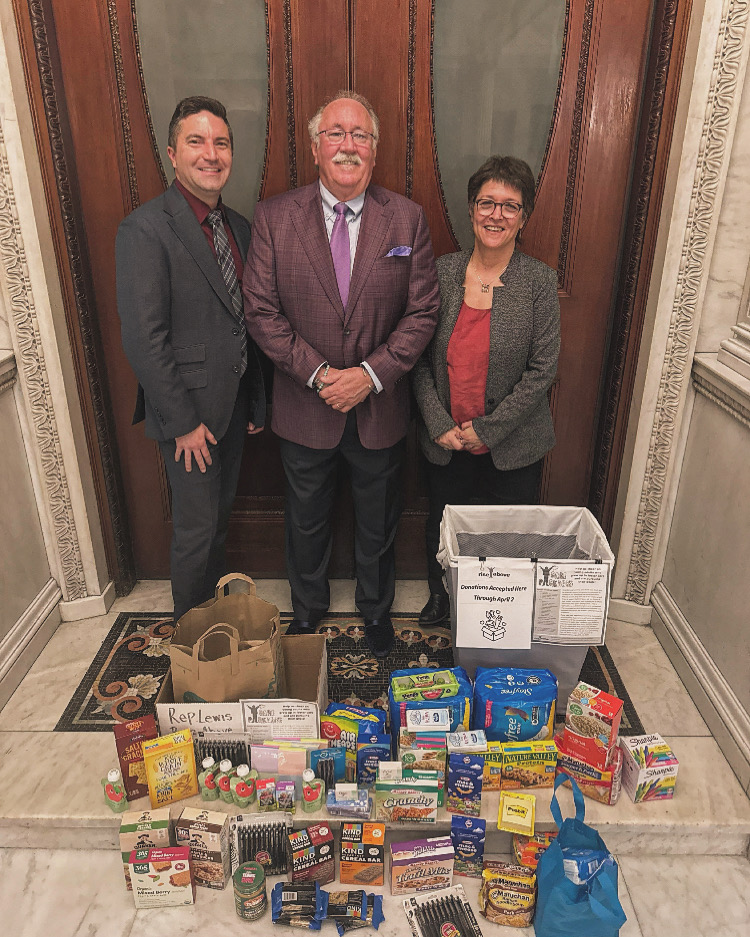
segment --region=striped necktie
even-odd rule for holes
[[[216,208],[209,212],[207,219],[212,228],[214,244],[218,263],[224,280],[231,299],[233,308],[240,327],[241,343],[241,366],[240,375],[244,374],[247,367],[247,333],[245,323],[242,294],[237,277],[234,263],[221,211]]]
[[[346,219],[347,205],[343,202],[337,202],[334,207],[336,215],[330,238],[330,247],[340,295],[343,307],[346,308],[349,294],[351,267],[350,244],[348,227]]]

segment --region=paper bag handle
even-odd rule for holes
[[[216,623],[205,631],[193,647],[192,657],[193,673],[197,673],[198,667],[199,657],[202,653],[205,639],[211,635],[217,633],[222,633],[226,635],[229,641],[230,653],[230,664],[232,676],[236,676],[239,672],[239,655],[238,651],[239,635],[238,630],[232,625],[225,623]]]
[[[252,578],[242,573],[229,573],[222,577],[218,582],[215,591],[215,597],[219,598],[223,595],[228,595],[235,592],[241,592],[245,594],[256,595],[256,586]],[[245,584],[239,589],[230,589],[229,586],[236,582]]]

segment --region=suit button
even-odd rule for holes
[[[233,328],[232,333],[234,336],[238,336],[240,334],[240,330],[237,328]]]
[[[345,328],[344,331],[344,335],[348,335],[347,336],[351,334],[351,330],[349,328]]]
[[[241,368],[237,365],[233,365],[232,369],[234,373],[239,373],[240,369]]]
[[[495,399],[493,398],[488,398],[487,403],[488,406],[494,406],[495,404]]]

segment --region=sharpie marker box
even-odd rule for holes
[[[634,803],[657,800],[668,800],[673,798],[679,764],[671,749],[659,734],[646,735],[620,738],[620,747],[623,753],[622,786]]]

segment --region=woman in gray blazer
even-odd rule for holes
[[[556,271],[519,251],[516,242],[534,207],[535,179],[527,163],[516,158],[492,156],[473,174],[468,183],[468,204],[475,237],[473,250],[444,255],[436,261],[442,298],[437,329],[430,344],[411,374],[420,412],[419,441],[428,465],[429,512],[426,535],[430,597],[420,616],[420,625],[442,625],[450,620],[449,604],[436,554],[439,546],[440,524],[445,504],[524,504],[537,502],[544,455],[555,443],[547,392],[555,377],[560,344],[560,323]]]

